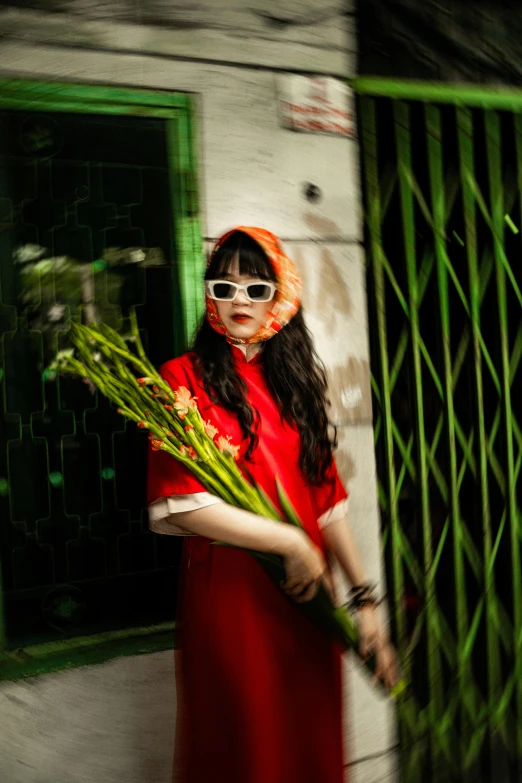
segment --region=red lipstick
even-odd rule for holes
[[[232,320],[233,320],[238,323],[244,323],[252,317],[244,314],[238,314],[232,316]]]

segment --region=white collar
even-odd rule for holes
[[[247,349],[248,345],[240,343],[235,343],[231,341],[231,345],[232,345],[236,348],[240,349],[246,360]],[[251,361],[263,350],[264,346],[260,343],[256,343],[258,350],[246,361],[249,362]]]

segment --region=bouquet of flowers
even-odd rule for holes
[[[268,496],[251,478],[247,480],[236,463],[240,447],[232,444],[227,436],[219,433],[209,422],[204,422],[198,410],[196,400],[184,386],[174,391],[163,379],[148,360],[141,342],[135,313],[131,311],[131,334],[125,338],[106,324],[86,326],[71,322],[70,333],[73,348],[60,351],[46,371],[46,379],[53,379],[57,374],[70,375],[86,380],[117,406],[118,413],[135,422],[138,427],[148,430],[152,448],[165,451],[190,469],[210,492],[232,505],[275,520],[302,526],[281,486],[277,485],[283,518]],[[344,607],[336,607],[322,586],[311,601],[294,605],[327,633],[333,636],[347,649],[359,651],[358,629]],[[286,577],[282,556],[248,550],[277,586]],[[390,693],[395,699],[404,692],[405,684],[401,680]],[[375,659],[369,658],[364,663],[373,674]],[[227,546],[220,541],[214,544]]]

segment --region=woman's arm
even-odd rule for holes
[[[389,643],[387,634],[378,621],[373,604],[368,604],[358,609],[358,622],[360,637],[360,653],[364,658],[373,651],[376,656],[375,680],[383,680],[387,688],[392,688],[398,680],[399,673],[395,652]],[[360,585],[365,584],[364,570],[352,536],[348,519],[345,517],[323,528],[322,532],[326,545],[335,557],[352,585]]]
[[[320,583],[324,583],[326,589],[331,593],[327,563],[322,553],[302,530],[282,522],[275,521],[223,503],[207,507],[174,514],[167,520],[191,533],[246,549],[281,555],[284,559],[286,580],[280,586],[297,601],[302,602],[313,598]]]
[[[272,520],[225,503],[221,503],[185,512],[178,512],[168,517],[167,521],[187,531],[213,540],[220,541],[242,548],[275,554],[285,555],[296,541],[295,529],[278,521]]]
[[[360,585],[366,582],[363,567],[352,536],[348,519],[344,516],[343,518],[326,526],[322,531],[323,537],[327,547],[334,555],[352,585]]]

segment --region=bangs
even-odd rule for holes
[[[217,279],[227,274],[236,256],[239,255],[239,274],[276,282],[276,277],[268,256],[258,243],[246,233],[237,230],[217,250],[205,275],[205,279]]]

